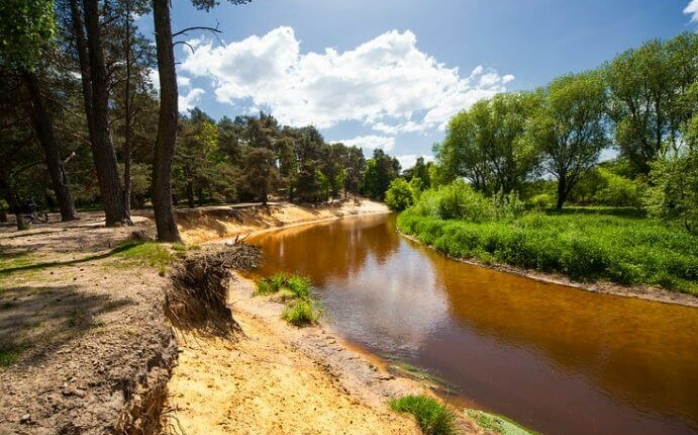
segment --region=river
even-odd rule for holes
[[[264,264],[259,273],[266,277],[280,270],[310,276],[325,310],[324,315],[344,338],[367,351],[408,362],[456,385],[461,403],[505,415],[544,434],[586,435],[591,434],[698,434],[698,309],[616,296],[597,294],[559,285],[553,285],[448,259],[397,234],[393,215],[341,219],[337,221],[265,233],[249,240],[264,249]]]

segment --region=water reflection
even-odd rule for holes
[[[542,283],[452,261],[395,235],[394,218],[376,217],[342,220],[338,222],[271,233],[252,240],[264,247],[266,262],[262,275],[279,270],[294,271],[310,276],[320,289],[320,296],[334,325],[349,339],[376,352],[393,354],[427,368],[459,385],[462,394],[487,409],[506,414],[546,433],[585,434],[689,434],[698,432],[698,311],[688,308],[591,293]]]

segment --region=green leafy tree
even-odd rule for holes
[[[443,181],[452,181],[459,177],[467,178],[475,189],[490,194],[501,191],[507,194],[520,187],[533,173],[538,163],[538,149],[525,136],[530,114],[535,112],[540,103],[540,97],[532,93],[513,93],[509,94],[499,94],[488,100],[482,100],[476,103],[467,111],[461,112],[450,120],[446,140],[435,148]]]
[[[612,100],[611,114],[616,124],[615,136],[621,153],[632,163],[636,174],[648,174],[653,161],[669,152],[676,153],[683,142],[682,127],[692,116],[696,109],[695,100],[686,97],[692,85],[698,79],[698,70],[695,66],[698,55],[698,36],[694,33],[685,33],[669,41],[652,40],[637,49],[629,50],[621,54],[608,64],[606,74]]]
[[[29,97],[29,119],[43,152],[54,191],[57,197],[63,222],[78,218],[68,185],[50,111],[47,102],[45,85],[41,80],[41,67],[55,32],[54,2],[50,0],[6,0],[0,3],[0,67],[3,80],[12,83],[14,77],[18,78],[24,86]],[[5,89],[13,92],[15,102],[23,100],[18,94],[22,93],[20,86],[10,86]],[[19,216],[18,226],[21,220]]]
[[[414,204],[416,198],[415,193],[410,183],[407,182],[403,177],[393,179],[386,193],[385,201],[389,208],[394,211],[402,211]]]
[[[362,193],[370,198],[382,201],[385,199],[385,194],[389,187],[393,179],[397,178],[400,172],[400,165],[397,159],[393,158],[386,154],[380,149],[374,149],[373,158],[368,160],[362,183]]]
[[[571,191],[583,174],[595,166],[602,150],[609,145],[606,128],[606,115],[607,97],[603,78],[599,72],[592,71],[586,73],[563,76],[554,80],[543,92],[544,97],[541,109],[536,112],[529,133],[532,139],[541,151],[542,168],[557,180],[557,209],[561,209]]]

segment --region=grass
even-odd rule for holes
[[[301,326],[315,324],[319,318],[319,312],[313,301],[302,299],[300,299],[286,306],[282,312],[282,318],[294,326]]]
[[[29,347],[25,345],[20,345],[18,346],[13,346],[5,348],[0,348],[0,367],[8,367],[15,363],[23,351],[24,352]]]
[[[590,281],[605,280],[626,285],[646,284],[698,295],[698,238],[677,227],[670,227],[658,221],[629,213],[611,213],[607,210],[587,210],[582,213],[552,213],[532,212],[516,219],[504,221],[473,222],[421,216],[409,210],[398,217],[398,228],[404,233],[412,235],[422,242],[445,254],[460,258],[474,258],[485,263],[498,262],[523,268],[565,274],[578,281]]]
[[[538,433],[530,430],[521,426],[515,422],[503,416],[482,411],[476,410],[466,410],[465,412],[467,416],[477,423],[480,427],[492,433],[499,435],[538,435]]]
[[[305,277],[297,275],[291,275],[283,273],[278,273],[273,276],[261,279],[257,281],[257,294],[265,295],[270,294],[276,295],[278,300],[287,304],[281,315],[284,320],[295,326],[303,326],[317,323],[320,316],[320,310],[317,303],[311,296],[311,283],[309,279]]]
[[[455,423],[455,413],[449,408],[441,404],[434,399],[421,395],[408,395],[400,398],[390,400],[389,404],[394,411],[401,412],[406,412],[412,414],[415,418],[419,427],[425,435],[452,435],[456,434]]]
[[[261,279],[257,281],[257,294],[271,294],[283,291],[287,291],[296,298],[306,299],[310,297],[311,282],[308,278],[297,275],[290,275],[283,273],[278,273],[270,277]]]
[[[134,240],[130,240],[120,243],[117,248],[118,250],[117,256],[125,260],[119,264],[124,267],[131,267],[135,265],[145,265],[159,269],[161,275],[163,275],[168,265],[174,260],[175,256],[166,246],[153,242],[145,242]],[[187,249],[182,246],[181,248],[177,245],[173,245],[173,249],[177,254],[181,254]]]

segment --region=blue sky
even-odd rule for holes
[[[443,140],[445,124],[453,114],[496,92],[533,89],[562,74],[594,68],[619,53],[654,38],[666,39],[698,27],[692,19],[698,12],[698,0],[364,0],[256,0],[247,5],[233,6],[224,2],[209,13],[194,10],[186,0],[173,0],[173,31],[192,26],[218,26],[223,33],[218,37],[194,32],[182,38],[195,48],[194,52],[182,45],[177,46],[181,110],[198,106],[215,118],[255,113],[260,110],[273,114],[283,123],[298,126],[314,124],[328,140],[363,146],[368,157],[376,146],[399,158],[406,168],[420,155],[430,156],[432,144]],[[147,34],[151,28],[150,17],[142,17],[141,27]]]

